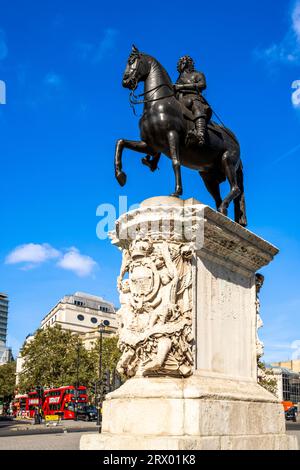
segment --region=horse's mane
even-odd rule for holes
[[[168,73],[164,67],[157,59],[150,55],[145,53],[141,53],[142,56],[151,61],[154,67],[168,79],[171,84],[172,82],[172,81]]]

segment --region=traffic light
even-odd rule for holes
[[[39,399],[42,399],[43,397],[44,390],[43,387],[38,385],[37,387],[36,385],[36,391]]]
[[[93,383],[91,386],[91,390],[92,394],[96,395],[97,393],[97,388],[98,388],[97,386],[97,382]]]
[[[98,381],[99,387],[99,389],[101,397],[103,397],[108,393],[111,391],[110,382],[110,371],[108,370],[106,370],[103,375],[101,380]]]
[[[110,371],[108,370],[107,369],[104,373],[104,379],[103,384],[104,388],[103,393],[104,395],[110,392]]]
[[[111,377],[111,381],[110,390],[113,391],[120,387],[122,384],[122,379],[120,375],[117,371],[116,369],[113,369]]]

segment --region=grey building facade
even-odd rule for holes
[[[2,343],[6,344],[7,333],[8,313],[9,300],[7,295],[6,294],[0,293],[0,343]]]
[[[0,365],[4,364],[12,360],[12,353],[11,349],[6,346],[7,336],[8,314],[9,304],[9,300],[7,295],[3,293],[0,293]]]

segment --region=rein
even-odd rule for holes
[[[175,95],[173,87],[167,84],[161,84],[143,93],[138,95],[134,95],[134,90],[131,91],[129,97],[129,102],[135,116],[137,115],[135,109],[135,105],[146,104],[152,102],[158,101],[163,99],[176,96]],[[237,138],[228,131],[226,126],[222,120],[216,112],[212,108],[212,112],[219,121],[223,127],[224,132],[236,143],[238,143]],[[157,90],[165,86],[169,88],[173,92],[169,95],[156,98],[152,98]],[[151,98],[140,100],[139,98],[145,97],[148,93],[152,93]],[[207,105],[210,106],[203,94],[202,96]]]
[[[142,104],[146,104],[152,102],[158,101],[167,98],[176,96],[173,90],[173,89],[174,88],[167,84],[161,84],[151,89],[144,93],[137,95],[135,95],[133,90],[130,92],[129,99],[130,104],[132,107],[136,105]],[[168,87],[171,91],[172,89],[172,94],[171,94],[157,98],[153,98],[154,95],[156,91],[163,87]],[[148,98],[140,100],[139,98],[144,97],[151,92],[153,94]]]

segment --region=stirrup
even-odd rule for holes
[[[201,145],[205,145],[206,143],[206,136],[203,134],[196,134],[196,138],[197,138],[199,144]]]
[[[204,146],[206,143],[206,137],[203,133],[199,134],[194,130],[190,130],[192,131],[189,131],[186,137],[186,145],[196,144],[202,146]]]

